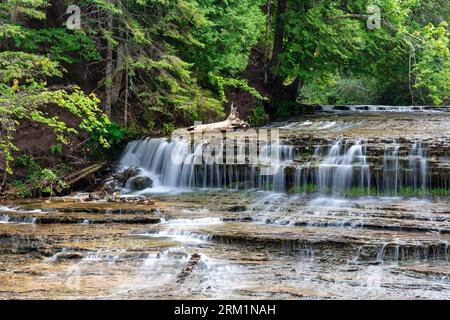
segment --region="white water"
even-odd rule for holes
[[[12,217],[8,215],[0,215],[0,224],[12,223],[19,224],[36,224],[36,218],[34,217],[16,217],[14,216]]]
[[[357,188],[360,195],[397,196],[399,190],[403,187],[408,188],[410,192],[419,195],[423,195],[430,189],[431,185],[426,147],[420,142],[413,143],[408,151],[404,150],[402,155],[399,143],[395,141],[385,147],[383,159],[381,165],[381,170],[377,169],[377,163],[370,163],[364,141],[336,140],[329,148],[317,147],[312,160],[320,162],[316,165],[310,162],[297,166],[292,180],[294,188],[306,190],[308,185],[315,185],[318,192],[323,195],[338,197],[344,196],[346,191]],[[374,188],[378,194],[372,193]]]
[[[357,187],[369,190],[370,186],[370,172],[366,157],[365,147],[358,140],[353,146],[338,140],[332,145],[325,158],[319,166],[317,179],[319,188],[322,193],[330,193],[334,195],[342,195],[348,189],[352,187]]]
[[[269,165],[267,169],[271,169],[269,173],[256,164],[237,164],[215,163],[203,155],[207,144],[200,143],[193,145],[187,139],[179,139],[172,141],[165,139],[146,139],[139,141],[133,141],[127,147],[121,160],[120,166],[122,170],[133,167],[141,169],[140,176],[149,177],[153,182],[153,187],[139,193],[151,192],[160,193],[173,191],[175,189],[208,188],[229,188],[233,189],[246,188],[259,188],[270,186],[275,191],[285,191],[285,176],[284,169],[294,157],[292,148],[278,143],[268,143],[260,149],[258,161]],[[219,154],[223,153],[224,143],[219,143]],[[242,149],[240,155],[245,157],[247,151]]]
[[[360,195],[397,196],[400,189],[405,188],[415,195],[422,196],[430,189],[431,185],[426,147],[422,142],[418,141],[412,144],[409,150],[402,150],[400,144],[396,141],[386,145],[382,163],[371,163],[366,142],[340,139],[335,141],[329,146],[317,146],[311,161],[302,162],[295,153],[293,148],[277,142],[261,143],[258,155],[259,162],[270,166],[244,162],[231,164],[213,162],[203,153],[208,146],[207,142],[192,145],[189,140],[177,138],[173,141],[161,138],[159,139],[146,139],[129,143],[120,162],[120,170],[131,168],[139,168],[140,176],[152,179],[153,187],[142,190],[133,190],[129,181],[125,188],[125,192],[132,192],[136,195],[175,193],[187,192],[196,189],[215,189],[268,190],[276,193],[289,191],[292,186],[295,192],[306,193],[317,192],[325,196],[344,197],[349,190]],[[222,154],[226,148],[223,142],[216,143],[217,155]],[[240,144],[237,148],[244,157],[248,151]],[[288,167],[291,171],[287,172]]]
[[[39,209],[27,210],[23,209],[19,207],[13,207],[0,205],[0,212],[4,212],[19,213],[39,213],[43,211]]]

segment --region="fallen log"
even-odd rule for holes
[[[93,164],[78,171],[70,174],[64,178],[64,179],[69,187],[72,186],[79,181],[97,172],[103,168],[107,163],[105,160],[104,162],[98,163]]]
[[[230,129],[249,128],[250,126],[248,123],[240,119],[238,114],[237,107],[234,107],[234,104],[232,104],[230,113],[227,119],[223,121],[219,122],[194,126],[187,128],[188,132],[201,132],[201,133],[214,130],[222,131]]]

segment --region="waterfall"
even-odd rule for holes
[[[393,146],[386,147],[383,160],[383,173],[382,177],[383,183],[382,193],[391,194],[397,196],[399,191],[404,188],[403,192],[408,192],[416,195],[420,195],[428,192],[431,186],[429,179],[428,166],[428,161],[425,148],[422,142],[414,142],[410,148],[408,154],[403,157],[400,154],[400,145],[395,142]]]
[[[426,106],[400,106],[378,105],[325,105],[316,107],[316,111],[320,111],[331,112],[335,113],[338,112],[384,112],[419,113],[427,113],[448,112],[447,110],[443,110],[430,107]]]
[[[378,194],[380,191],[387,192],[396,196],[400,185],[401,187],[400,170],[400,166],[399,155],[400,145],[394,140],[392,146],[387,146],[384,151],[382,173],[382,183],[383,187],[381,191],[378,187]]]
[[[223,141],[215,142],[213,147],[210,141],[203,141],[194,143],[187,139],[179,138],[172,140],[160,138],[158,139],[147,139],[130,142],[126,148],[120,162],[120,167],[123,171],[128,168],[138,168],[141,172],[141,176],[150,178],[153,183],[153,189],[162,188],[226,188],[245,189],[256,188],[267,189],[277,192],[284,192],[286,187],[285,176],[285,168],[294,159],[294,152],[292,147],[284,145],[277,141],[261,143],[257,157],[258,163],[248,161],[254,160],[250,154],[249,148],[240,144],[236,148],[238,157],[233,157],[232,163],[227,163],[224,158],[219,163],[212,161],[213,156],[225,155],[226,145]],[[215,152],[210,152],[212,147]],[[129,182],[126,188],[130,188]]]
[[[228,149],[226,143],[220,139],[213,143],[207,139],[197,142],[182,138],[168,139],[160,138],[135,141],[129,143],[120,162],[121,169],[138,168],[141,176],[152,179],[152,191],[181,188],[186,189],[198,188],[257,189],[281,192],[311,193],[318,192],[322,194],[341,197],[350,196],[423,196],[429,193],[431,185],[426,145],[418,140],[408,148],[394,140],[382,150],[371,149],[369,157],[367,143],[361,140],[338,139],[327,146],[317,146],[313,155],[305,156],[297,160],[293,147],[276,141],[259,141],[257,154],[250,155],[250,148],[244,144],[238,144],[231,149],[234,156],[232,162],[228,161]],[[129,181],[125,187],[130,191],[143,191],[134,189]],[[213,161],[215,157],[221,156],[223,161]]]
[[[347,140],[344,144],[342,140],[338,140],[332,145],[325,158],[320,164],[318,168],[317,180],[317,184],[321,193],[330,193],[336,195],[343,195],[345,191],[355,187],[362,189],[366,189],[368,193],[370,189],[370,172],[367,160],[365,147],[358,141],[351,146]]]
[[[408,168],[409,172],[409,185],[411,185],[414,190],[424,191],[428,188],[429,184],[427,179],[428,175],[428,164],[426,156],[426,150],[421,142],[417,142],[412,145],[409,157],[409,164]]]

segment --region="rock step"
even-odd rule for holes
[[[435,234],[381,230],[337,228],[330,227],[326,228],[320,227],[316,228],[295,226],[290,227],[248,223],[227,222],[221,224],[197,227],[193,226],[176,229],[164,226],[157,226],[149,232],[156,235],[163,230],[162,236],[172,233],[179,235],[186,235],[204,240],[209,240],[231,245],[242,245],[248,247],[256,247],[262,250],[277,251],[287,253],[297,253],[316,256],[327,255],[336,255],[352,260],[367,260],[375,254],[369,255],[367,248],[376,248],[379,260],[396,258],[401,259],[418,259],[439,258],[448,259],[448,245],[450,241],[450,235]]]
[[[81,213],[63,213],[56,211],[55,212],[41,213],[32,213],[34,214],[19,212],[12,212],[2,215],[2,220],[7,223],[50,224],[106,224],[111,223],[134,224],[155,224],[161,222],[161,218],[151,214],[129,214],[131,213],[123,214],[102,214],[79,212]]]
[[[426,223],[415,221],[406,221],[390,219],[378,219],[378,220],[362,217],[363,218],[353,217],[344,218],[330,217],[304,216],[305,217],[290,219],[282,216],[274,217],[265,217],[257,216],[243,215],[240,217],[225,217],[221,219],[225,222],[244,222],[263,223],[271,225],[307,227],[322,227],[345,228],[398,231],[409,232],[420,232],[424,233],[429,232],[434,232],[442,234],[450,234],[450,226],[446,223],[442,223],[427,221]]]
[[[101,214],[109,214],[113,215],[126,214],[134,214],[138,215],[141,214],[160,213],[161,209],[157,208],[145,209],[133,209],[119,208],[115,209],[109,208],[95,208],[73,207],[66,208],[43,208],[42,211],[47,212],[55,212],[74,213],[78,213]]]
[[[0,231],[0,253],[7,253],[20,254],[31,253],[42,254],[46,252],[45,244],[43,237],[28,235],[16,234],[12,234]]]

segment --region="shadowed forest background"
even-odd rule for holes
[[[24,197],[62,193],[70,189],[70,174],[116,156],[126,141],[145,136],[168,135],[176,128],[190,126],[195,121],[211,122],[223,119],[232,101],[238,107],[242,118],[257,126],[270,120],[283,119],[309,112],[313,104],[372,104],[444,106],[449,104],[450,88],[449,0],[345,0],[341,1],[259,0],[87,0],[72,1],[32,0],[3,0],[0,4],[0,171],[3,192]],[[66,10],[71,4],[80,8],[81,29],[69,30],[65,24],[74,16]]]

